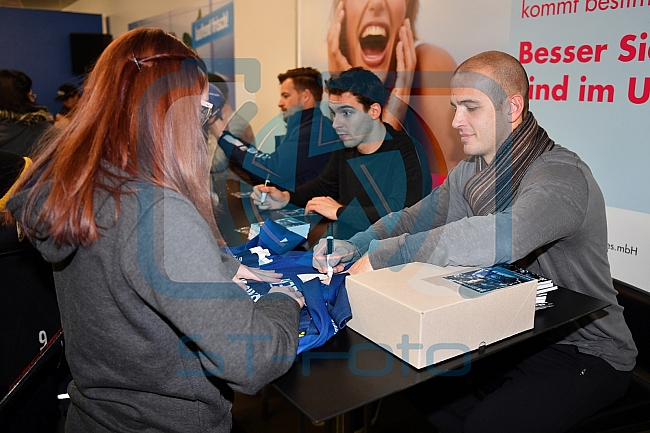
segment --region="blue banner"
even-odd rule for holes
[[[192,33],[193,47],[195,48],[227,35],[233,33],[234,26],[233,3],[231,2],[223,7],[203,17],[192,23]]]

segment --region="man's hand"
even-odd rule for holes
[[[314,212],[319,214],[331,220],[337,220],[337,210],[343,206],[331,197],[315,197],[308,201],[305,207],[305,212]]]
[[[359,274],[362,273],[374,270],[370,262],[368,254],[366,254],[350,267],[347,272],[351,275]]]
[[[330,72],[336,77],[340,72],[345,71],[351,68],[351,66],[347,59],[342,53],[340,47],[340,37],[343,21],[345,17],[344,5],[345,1],[340,1],[335,10],[329,27],[327,36],[328,52],[328,67]]]
[[[268,293],[282,293],[289,296],[295,300],[299,304],[300,308],[304,307],[305,303],[304,297],[302,293],[298,291],[296,291],[289,287],[283,286],[276,286],[271,288]]]
[[[238,269],[235,278],[242,278],[248,280],[267,282],[271,282],[275,283],[280,281],[282,274],[277,272],[273,270],[262,270],[258,268],[251,268],[242,264]]]
[[[271,186],[258,185],[254,187],[252,197],[254,204],[258,206],[260,210],[279,209],[284,208],[290,200],[290,193],[286,191],[282,191],[276,188]]]
[[[354,260],[357,250],[353,243],[341,240],[333,240],[333,251],[329,258],[329,265],[331,266],[334,273],[342,272],[347,264]],[[312,266],[320,272],[323,273],[327,273],[328,269],[327,252],[327,243],[326,239],[321,239],[318,244],[314,247]]]

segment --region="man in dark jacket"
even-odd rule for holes
[[[281,209],[289,202],[333,220],[341,220],[356,229],[364,229],[383,216],[414,204],[431,190],[431,180],[425,155],[404,131],[397,131],[388,124],[381,121],[385,90],[379,78],[371,72],[362,68],[353,68],[328,81],[329,105],[334,118],[333,125],[345,148],[334,152],[328,165],[320,176],[291,193],[272,187],[257,186],[253,198],[260,209]]]

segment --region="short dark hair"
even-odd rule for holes
[[[374,103],[379,104],[383,109],[386,98],[386,90],[382,82],[372,71],[359,67],[354,67],[343,72],[337,77],[332,78],[326,82],[327,90],[330,95],[341,95],[348,92],[354,95],[358,101],[363,105],[366,113]]]
[[[518,60],[512,56],[506,53],[497,51],[488,51],[476,55],[468,59],[459,65],[452,78],[452,83],[460,81],[458,78],[462,75],[475,75],[484,74],[486,79],[476,80],[484,82],[483,88],[477,89],[482,91],[492,99],[496,108],[500,108],[505,98],[515,94],[519,94],[523,97],[524,105],[522,112],[522,119],[527,116],[529,109],[529,82],[527,74],[524,68]],[[491,81],[491,85],[484,84]],[[453,83],[451,87],[457,87]]]
[[[284,73],[279,74],[278,79],[281,85],[286,79],[292,79],[294,87],[298,92],[302,92],[308,88],[316,101],[321,101],[323,90],[321,74],[317,69],[309,67],[299,67],[301,68],[291,69]]]

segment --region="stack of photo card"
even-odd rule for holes
[[[512,264],[501,264],[500,266],[523,275],[526,275],[538,280],[536,300],[536,310],[552,307],[553,303],[546,302],[547,293],[557,289],[557,287],[552,280],[548,278],[518,267]]]
[[[537,279],[536,310],[552,307],[554,305],[546,301],[547,293],[558,288],[551,279],[544,277],[510,264],[503,264],[444,277],[445,279],[462,285],[479,293],[485,293],[502,288],[518,284],[535,279]]]

